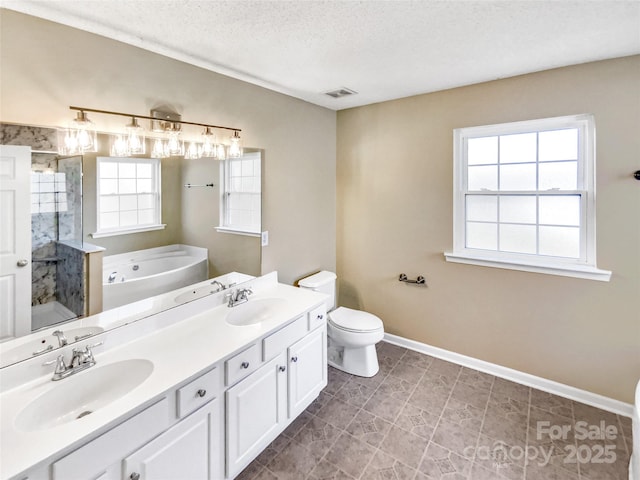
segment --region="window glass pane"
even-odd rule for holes
[[[138,210],[138,223],[141,225],[146,225],[155,223],[154,214],[154,210],[150,209],[146,209],[142,210]]]
[[[539,161],[568,160],[577,160],[578,156],[578,129],[566,129],[562,130],[539,132]]]
[[[240,161],[234,160],[230,162],[231,169],[230,174],[233,177],[240,176],[242,175],[242,171],[241,167],[242,165]]]
[[[117,178],[118,172],[118,164],[114,162],[104,162],[100,161],[100,178]]]
[[[253,176],[254,162],[253,160],[244,160],[240,163],[242,163],[242,169],[241,167],[242,175],[245,176]]]
[[[502,224],[499,226],[500,244],[500,250],[509,252],[531,254],[536,254],[536,225],[516,225]]]
[[[539,190],[559,189],[564,190],[575,190],[578,188],[577,183],[577,161],[575,162],[563,162],[543,163],[539,164]]]
[[[154,190],[152,187],[152,183],[151,179],[138,179],[137,182],[137,192],[140,193],[144,193],[153,192]]]
[[[517,196],[500,196],[500,222],[519,223],[527,223],[536,224],[536,196]]]
[[[136,164],[134,163],[123,162],[119,164],[119,177],[122,178],[135,178],[136,176]]]
[[[486,195],[468,195],[466,198],[466,208],[467,220],[474,221],[486,221],[497,222],[497,206],[498,202],[497,197]]]
[[[152,176],[152,165],[148,163],[139,163],[141,164],[137,164],[137,177],[140,178],[151,178]]]
[[[468,168],[468,190],[472,191],[476,191],[484,189],[491,190],[497,190],[497,166],[473,166]]]
[[[153,208],[155,205],[155,196],[152,194],[140,194],[142,195],[138,195],[138,208],[142,209]]]
[[[497,250],[497,225],[490,223],[481,223],[467,222],[466,227],[466,247],[470,248],[492,250]]]
[[[540,224],[555,225],[580,226],[580,195],[567,196],[545,195],[539,197],[539,220]]]
[[[119,212],[111,212],[107,213],[100,213],[100,229],[110,229],[115,228],[119,226]]]
[[[100,196],[100,208],[101,212],[111,212],[119,210],[119,196]]]
[[[500,190],[507,191],[536,190],[536,164],[516,164],[512,165],[500,165]]]
[[[137,220],[137,211],[122,211],[124,212],[120,212],[120,225],[124,227],[127,226],[132,226],[137,225],[138,221]]]
[[[536,132],[532,133],[517,134],[500,136],[500,163],[513,163],[536,162]]]
[[[231,181],[231,187],[230,191],[233,192],[241,191],[242,182],[242,178],[240,177],[236,177],[238,178],[232,178]]]
[[[137,207],[137,197],[134,195],[123,195],[125,196],[120,196],[120,210],[124,211],[127,210],[135,210]]]
[[[100,194],[103,195],[118,194],[118,185],[117,180],[107,179],[100,179]]]
[[[468,151],[467,154],[468,158],[467,160],[469,165],[482,164],[494,164],[498,163],[498,137],[473,138],[468,139],[467,146]]]
[[[580,231],[578,227],[551,227],[543,226],[539,228],[539,254],[544,255],[563,257],[576,258],[580,258]]]
[[[136,193],[136,180],[134,179],[121,179],[118,181],[119,193],[122,194],[127,194]]]

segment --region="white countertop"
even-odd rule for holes
[[[262,298],[282,298],[287,301],[272,317],[258,324],[246,326],[231,326],[223,320],[230,310],[226,305],[220,305],[184,319],[162,329],[100,353],[103,346],[94,349],[97,365],[72,377],[91,375],[92,370],[108,364],[128,359],[146,359],[153,362],[154,370],[146,380],[126,395],[80,419],[41,431],[26,432],[18,430],[15,425],[16,416],[29,402],[65,381],[51,382],[53,366],[48,374],[37,378],[0,394],[0,423],[1,427],[0,474],[1,479],[10,478],[38,464],[56,458],[57,454],[71,446],[79,446],[98,432],[102,432],[143,407],[168,390],[238,352],[253,342],[293,320],[306,311],[323,303],[325,296],[311,291],[275,283],[258,290],[250,297],[249,302]],[[206,306],[206,299],[191,302],[191,308],[200,302]],[[92,338],[93,342],[100,340],[101,336]],[[175,308],[174,313],[179,316],[180,310]]]

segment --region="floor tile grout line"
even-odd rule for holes
[[[471,463],[471,467],[468,478],[470,478],[473,471],[473,467],[476,463],[477,454],[478,446],[480,443],[480,437],[482,433],[488,410],[490,401],[492,396],[494,386],[496,377],[492,376],[493,378],[489,392],[482,419],[478,435],[475,446],[474,452],[474,456]]]
[[[456,379],[451,388],[448,396],[446,402],[445,402],[437,422],[431,434],[430,438],[418,464],[418,467],[414,475],[414,479],[417,477],[420,467],[424,461],[426,454],[428,450],[429,446],[432,442],[433,437],[443,417],[446,406],[451,398],[456,385],[462,372],[462,368],[459,368],[458,375],[457,373]],[[446,446],[445,448],[450,451]],[[469,478],[469,476],[466,477]]]

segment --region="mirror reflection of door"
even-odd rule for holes
[[[0,150],[0,208],[2,223],[0,230],[0,340],[23,335],[31,332],[31,261],[30,187],[31,153],[30,147],[1,145]]]

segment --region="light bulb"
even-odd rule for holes
[[[126,157],[130,155],[128,147],[128,143],[126,139],[125,135],[117,135],[112,139],[112,143],[110,151],[111,156],[118,157]]]
[[[132,116],[132,122],[126,126],[127,132],[127,146],[130,154],[144,154],[146,150],[146,145],[145,141],[144,130],[138,123],[136,118]]]
[[[243,150],[240,137],[238,131],[236,130],[230,140],[229,152],[228,153],[230,158],[237,158],[243,156]]]

